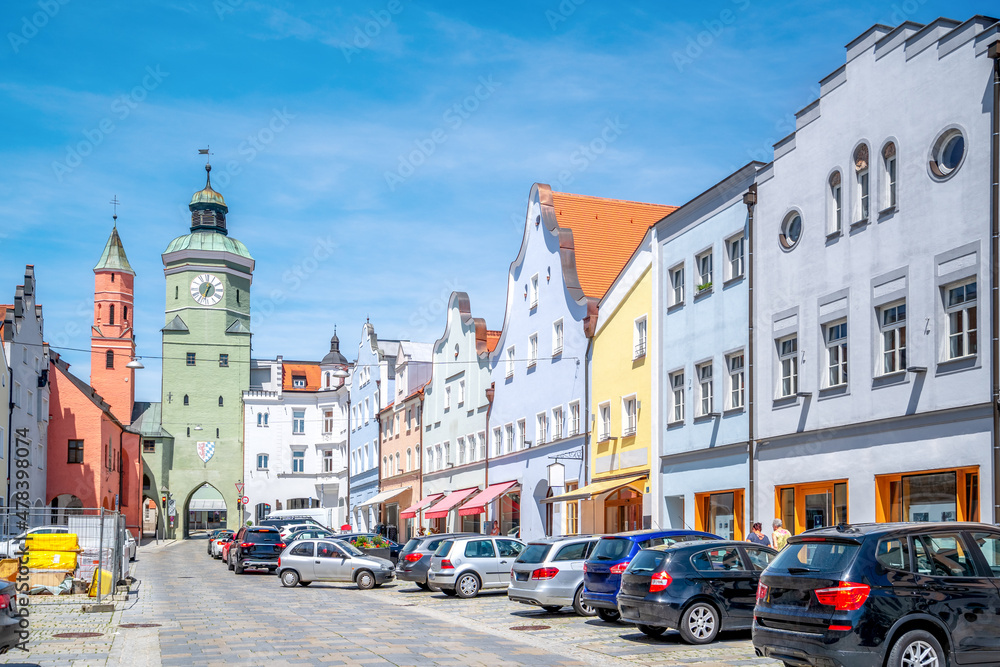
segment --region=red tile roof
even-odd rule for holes
[[[283,391],[292,392],[302,392],[319,391],[321,387],[321,373],[319,364],[315,363],[307,363],[298,362],[294,363],[282,363],[282,377]],[[294,377],[305,377],[306,381],[306,387],[293,387],[293,381]]]
[[[679,207],[556,192],[552,191],[552,200],[557,223],[560,227],[572,230],[577,272],[581,288],[587,297],[602,299],[628,261],[650,227]]]
[[[498,330],[487,330],[486,334],[487,348],[491,354],[496,348],[499,342],[502,332]]]

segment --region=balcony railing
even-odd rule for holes
[[[623,431],[622,436],[627,437],[633,436],[636,434],[637,430],[635,425],[631,425],[626,427]]]
[[[646,355],[646,342],[642,341],[635,345],[634,354],[634,359],[638,359]]]

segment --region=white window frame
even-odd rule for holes
[[[503,432],[501,427],[495,427],[493,430],[493,442],[494,456],[499,456],[503,454]]]
[[[727,355],[726,362],[727,366],[728,386],[727,396],[728,402],[728,409],[733,410],[740,410],[745,409],[745,354],[743,350]]]
[[[466,400],[466,384],[464,379],[459,379],[458,406],[463,406]]]
[[[671,391],[670,406],[670,423],[682,423],[685,419],[685,373],[683,369],[669,374],[670,387]]]
[[[828,235],[840,234],[843,229],[843,177],[841,171],[836,171],[831,174],[827,184],[828,188],[829,204],[829,218]],[[837,183],[833,182],[835,176]]]
[[[553,323],[552,352],[553,357],[554,357],[562,353],[564,344],[564,326],[563,319],[560,318]]]
[[[636,393],[628,396],[622,397],[621,414],[622,423],[621,428],[622,437],[630,437],[636,435],[637,431],[638,417],[638,403]]]
[[[256,460],[257,464],[257,470],[269,470],[269,455],[265,453],[259,453]]]
[[[334,426],[334,414],[332,409],[324,409],[324,413],[323,432],[326,436],[332,434]]]
[[[568,436],[571,437],[576,436],[580,434],[580,417],[581,419],[580,405],[579,401],[574,401],[569,403],[570,418],[569,423],[569,431]]]
[[[608,441],[611,437],[611,419],[610,402],[603,402],[598,405],[598,442],[603,442]]]
[[[695,267],[698,274],[698,284],[696,288],[698,294],[702,294],[711,291],[714,285],[713,280],[714,266],[713,249],[709,249],[696,255],[695,260]]]
[[[798,337],[797,333],[776,340],[776,351],[778,356],[777,397],[782,399],[796,396],[798,392],[798,386],[799,364]]]
[[[466,440],[464,436],[457,437],[456,443],[458,455],[458,465],[464,465],[466,462]]]
[[[535,444],[540,445],[548,442],[548,413],[543,411],[536,415],[536,429]]]
[[[328,449],[323,451],[323,473],[333,473],[333,449]]]
[[[538,354],[538,334],[534,332],[529,338],[529,356],[527,365],[530,369],[536,365]]]
[[[486,432],[481,430],[477,435],[478,452],[477,456],[477,460],[485,460],[487,455],[487,451]]]
[[[535,274],[530,278],[529,291],[529,309],[534,309],[538,307],[539,291],[539,274]]]
[[[299,410],[297,409],[293,409],[292,431],[293,435],[305,435],[305,418],[306,410],[304,409]],[[297,417],[296,414],[301,414],[301,417]]]
[[[292,472],[301,474],[305,472],[305,450],[294,450],[292,453]]]
[[[898,205],[898,146],[893,140],[885,144],[880,152],[880,156],[882,168],[881,178],[882,184],[882,210],[888,210],[895,209]],[[893,154],[887,158],[884,154],[886,149],[891,144],[893,147]]]
[[[680,263],[669,269],[668,273],[671,285],[670,300],[670,307],[677,306],[684,304],[685,295],[684,274],[684,264]]]
[[[647,324],[648,320],[645,314],[634,320],[633,335],[633,361],[646,356],[647,350]]]
[[[512,378],[514,375],[515,353],[515,346],[509,346],[506,351],[506,359],[505,374],[506,378]]]
[[[978,325],[979,301],[978,280],[976,276],[944,286],[944,302],[947,337],[945,347],[945,361],[976,357],[979,348],[978,341]],[[962,301],[951,303],[952,297],[957,295],[957,290],[962,290]],[[970,285],[975,285],[973,297],[969,298],[968,294]],[[959,351],[956,355],[956,343]],[[976,347],[974,351],[969,351],[972,347]],[[957,322],[959,329],[955,330]]]
[[[857,218],[856,222],[866,222],[870,220],[871,213],[870,158],[869,163],[862,169],[856,169],[856,181],[858,194],[857,199],[857,209],[856,207]]]
[[[877,375],[882,376],[903,372],[906,368],[906,348],[907,330],[906,303],[905,299],[886,304],[878,308],[877,314],[880,334],[877,358],[878,360]]]
[[[743,232],[741,232],[728,238],[725,243],[726,247],[727,263],[727,280],[733,280],[743,277],[745,270],[745,236]]]
[[[824,324],[822,328],[826,353],[826,364],[824,376],[825,388],[833,388],[846,386],[848,382],[849,358],[848,334],[847,319],[841,319]]]
[[[697,417],[704,417],[714,413],[714,365],[712,360],[695,366],[697,381],[698,390]]]
[[[443,410],[447,411],[451,409],[451,386],[445,387]]]
[[[516,442],[514,434],[514,427],[513,423],[507,423],[504,428],[504,438],[507,448],[507,453],[511,453],[515,451],[515,446]]]
[[[554,441],[562,439],[563,437],[565,426],[565,416],[562,406],[558,406],[553,408],[552,409],[552,440]]]
[[[518,450],[522,450],[527,448],[526,441],[526,420],[522,418],[518,420],[516,424],[517,428],[517,442]]]

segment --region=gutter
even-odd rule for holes
[[[747,376],[746,384],[748,419],[748,439],[747,443],[748,459],[748,489],[746,502],[748,525],[751,525],[755,517],[755,388],[754,303],[754,209],[757,203],[757,184],[752,183],[742,198],[748,212],[747,251],[748,307],[748,345],[746,358]]]
[[[993,95],[991,151],[991,297],[992,390],[991,397],[993,421],[992,434],[993,494],[993,523],[1000,522],[1000,338],[1000,284],[998,284],[998,270],[1000,270],[1000,41],[995,39],[988,49],[988,55],[993,61]]]

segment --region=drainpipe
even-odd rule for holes
[[[491,382],[490,386],[486,391],[486,397],[488,402],[488,406],[486,418],[486,433],[488,443],[490,436],[490,423],[491,415],[495,393],[495,382]],[[490,448],[487,444],[486,452],[484,476],[484,489],[489,486],[489,478]]]
[[[988,55],[993,61],[993,91],[991,157],[991,294],[992,390],[991,396],[993,423],[992,431],[993,441],[993,523],[1000,522],[1000,402],[1000,338],[1000,285],[998,285],[998,270],[1000,270],[1000,41],[995,40],[988,48]]]
[[[347,402],[348,419],[347,440],[347,469],[345,514],[344,523],[350,524],[350,519],[352,514],[350,502],[351,496],[351,461],[352,457],[351,446],[351,438],[353,414],[351,408],[351,400],[349,391],[348,389]]]
[[[755,519],[755,391],[754,311],[754,209],[757,202],[757,186],[754,182],[742,199],[748,210],[747,252],[748,306],[748,345],[746,358],[747,374],[748,444],[748,478],[747,519],[750,524]]]
[[[593,337],[588,337],[588,342],[585,357],[585,419],[584,423],[585,429],[585,435],[582,456],[583,460],[584,486],[590,485],[590,448],[591,434],[589,402],[590,393],[591,371],[591,361],[593,349]]]

